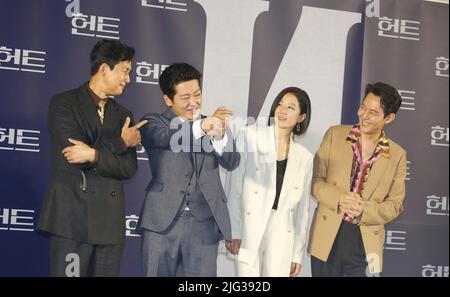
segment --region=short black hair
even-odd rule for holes
[[[369,93],[371,93],[381,98],[380,104],[384,111],[384,115],[385,117],[392,113],[396,114],[401,106],[402,99],[397,89],[392,86],[382,82],[378,82],[374,84],[367,84],[365,90],[365,94],[364,98],[366,98]]]
[[[159,78],[159,83],[162,93],[168,97],[173,100],[175,93],[175,87],[180,83],[196,79],[201,87],[201,80],[202,74],[193,66],[186,63],[174,63],[165,69]]]
[[[283,90],[278,94],[273,103],[270,112],[268,125],[272,125],[272,120],[275,116],[275,111],[284,96],[289,93],[294,95],[297,98],[301,112],[300,111],[300,115],[306,114],[305,118],[299,125],[294,128],[293,133],[296,135],[300,135],[306,132],[310,122],[311,116],[311,106],[310,99],[306,91],[296,87],[288,87]]]
[[[120,42],[121,41],[104,39],[97,42],[93,48],[90,54],[91,70],[91,75],[96,74],[103,63],[107,64],[111,70],[115,67],[115,65],[123,61],[131,61],[135,53],[135,49]]]

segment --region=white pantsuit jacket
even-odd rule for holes
[[[226,187],[228,198],[228,205],[231,218],[232,232],[232,239],[241,239],[241,248],[237,257],[238,263],[246,263],[251,266],[258,255],[258,250],[270,216],[276,193],[276,182],[277,160],[275,126],[264,127],[249,126],[243,128],[239,133],[237,141],[238,150],[241,154],[241,161],[239,167],[229,173]],[[267,239],[276,241],[280,248],[274,257],[278,257],[277,261],[284,261],[288,276],[291,262],[302,264],[307,239],[311,185],[313,165],[313,155],[303,146],[291,139],[287,165],[279,200],[276,219],[273,223],[277,229],[273,238]]]

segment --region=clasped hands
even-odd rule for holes
[[[217,109],[212,115],[206,118],[202,119],[201,124],[201,129],[208,135],[216,139],[220,139],[225,135],[225,130],[229,127],[230,123],[229,119],[234,113],[226,107],[222,106]]]
[[[95,149],[81,141],[69,138],[68,141],[74,145],[66,147],[62,151],[62,153],[68,162],[72,164],[80,164],[88,162],[93,163],[95,162],[96,153]],[[139,129],[149,121],[146,120],[142,121],[135,125],[130,128],[131,119],[127,117],[121,131],[121,138],[123,142],[127,148],[135,146],[140,143],[141,139],[141,135]]]
[[[364,206],[364,202],[363,200],[359,194],[354,192],[348,192],[343,194],[342,194],[340,198],[339,205],[340,210],[347,214],[349,216],[353,219],[358,217],[362,214]]]

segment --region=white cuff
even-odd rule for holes
[[[196,141],[205,135],[205,133],[201,128],[201,121],[203,120],[195,120],[193,123],[193,128],[192,126],[193,131],[193,135],[195,139]]]
[[[227,134],[225,133],[222,139],[218,140],[216,140],[213,138],[211,138],[211,141],[214,149],[220,157],[223,153],[224,149],[227,144],[228,140]]]

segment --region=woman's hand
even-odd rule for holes
[[[292,262],[291,265],[290,273],[290,277],[294,277],[297,276],[300,271],[301,267],[301,264]]]
[[[240,247],[241,243],[241,239],[232,239],[231,241],[227,241],[225,244],[225,246],[230,253],[234,255],[237,255],[239,252]]]

